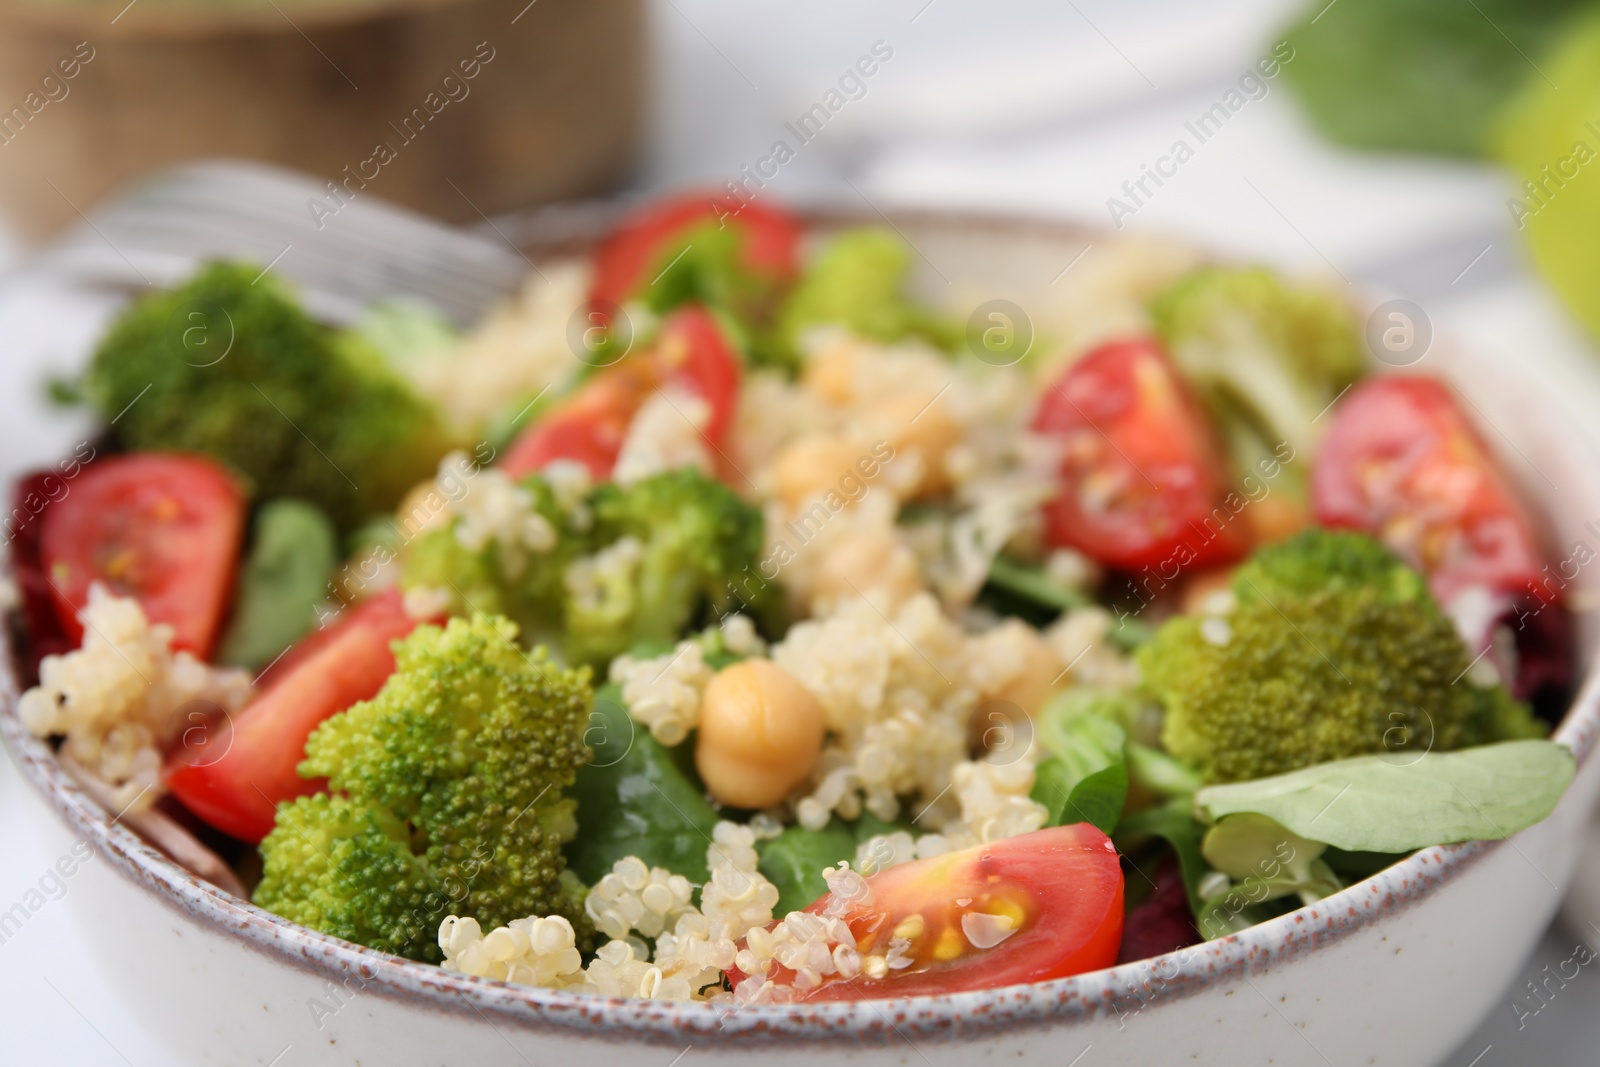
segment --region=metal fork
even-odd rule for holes
[[[384,201],[366,189],[340,204],[323,181],[293,171],[249,162],[209,161],[183,165],[138,182],[94,209],[81,222],[18,269],[81,287],[137,290],[175,285],[206,259],[227,258],[257,263],[294,282],[309,312],[336,325],[349,324],[378,299],[413,299],[427,302],[456,324],[469,324],[536,266],[486,219],[487,235],[447,225]]]

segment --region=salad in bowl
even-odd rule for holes
[[[1575,680],[1566,564],[1547,555],[1535,515],[1489,447],[1476,409],[1441,378],[1374,371],[1356,312],[1337,291],[1266,269],[1205,264],[1182,250],[1129,245],[1081,296],[1071,328],[1051,337],[1002,300],[961,321],[911,295],[914,249],[892,227],[850,227],[820,235],[768,203],[689,194],[645,206],[581,257],[545,261],[523,291],[463,334],[419,305],[381,305],[350,329],[314,322],[289,287],[254,264],[213,262],[176,289],[139,298],[110,327],[73,393],[104,416],[105,433],[18,484],[11,520],[23,725],[100,805],[188,870],[288,923],[461,976],[567,993],[745,1006],[937,996],[1047,982],[1218,940],[1323,900],[1430,846],[1505,838],[1549,816],[1575,775],[1574,752],[1548,737]]]

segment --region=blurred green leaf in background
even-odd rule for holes
[[[1597,339],[1600,334],[1600,184],[1600,0],[1314,0],[1285,35],[1296,55],[1284,71],[1315,124],[1332,140],[1357,148],[1490,157],[1510,167],[1518,186],[1505,205],[1512,225],[1525,236],[1535,262],[1572,314]]]
[[[1492,138],[1495,155],[1515,172],[1522,186],[1506,205],[1514,224],[1524,233],[1535,260],[1565,304],[1594,337],[1600,333],[1600,189],[1600,11],[1571,27],[1556,52],[1540,64],[1548,77],[1530,79],[1498,120]]]
[[[1495,116],[1509,97],[1537,73],[1566,21],[1576,12],[1593,6],[1592,0],[1332,0],[1314,0],[1286,35],[1296,54],[1284,72],[1321,130],[1335,141],[1354,147],[1465,155],[1485,153]]]

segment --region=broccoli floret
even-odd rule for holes
[[[451,615],[468,615],[475,611],[508,616],[521,625],[525,621],[513,603],[518,600],[515,587],[500,577],[495,566],[492,545],[478,550],[469,549],[458,540],[453,523],[427,530],[405,544],[401,556],[400,586],[405,591],[422,588],[449,595],[445,611]]]
[[[944,347],[950,345],[954,336],[950,327],[904,295],[911,264],[911,253],[892,231],[874,227],[846,230],[833,238],[793,290],[780,313],[778,323],[778,345],[797,361],[801,337],[810,328],[821,325],[840,325],[865,338],[889,343],[916,334]]]
[[[301,776],[326,777],[332,792],[279,804],[275,827],[262,843],[263,876],[253,898],[257,905],[324,932],[415,959],[438,963],[437,927],[448,913],[471,915],[490,928],[529,915],[565,914],[576,926],[584,920],[562,882],[562,844],[575,834],[575,803],[563,795],[589,754],[582,737],[593,699],[587,669],[559,669],[538,649],[531,656],[517,647],[515,626],[503,618],[478,614],[470,620],[452,619],[444,629],[424,624],[395,646],[397,668],[377,696],[327,720],[308,738]]]
[[[1425,579],[1380,542],[1368,536],[1348,531],[1311,529],[1288,541],[1262,548],[1237,569],[1232,580],[1236,596],[1242,599],[1264,598],[1271,600],[1309,595],[1328,590],[1373,587],[1397,603],[1429,598]]]
[[[1205,267],[1185,276],[1152,303],[1153,322],[1181,370],[1202,390],[1216,413],[1241,468],[1265,474],[1272,459],[1308,461],[1315,438],[1314,419],[1364,371],[1363,346],[1350,310],[1335,297],[1319,290],[1292,286],[1268,269]],[[1293,449],[1292,457],[1279,449],[1283,444]]]
[[[1504,685],[1485,687],[1467,685],[1474,702],[1473,720],[1482,724],[1482,739],[1487,742],[1545,738],[1549,734],[1546,725],[1533,714],[1530,705],[1516,699]]]
[[[649,477],[629,486],[601,485],[591,499],[598,553],[578,562],[582,579],[568,582],[567,653],[576,662],[604,662],[641,641],[673,641],[708,611],[725,612],[737,598],[734,581],[756,566],[764,543],[761,511],[736,496],[728,487],[693,469],[678,469]]]
[[[243,264],[213,263],[177,289],[141,299],[121,315],[96,351],[86,381],[87,394],[125,447],[201,453],[233,467],[259,498],[299,497],[315,503],[347,531],[372,514],[392,507],[405,490],[428,475],[453,442],[436,409],[405,384],[365,342],[316,324],[273,277]]]
[[[1458,633],[1428,593],[1425,582],[1377,544],[1357,534],[1310,530],[1279,546],[1263,550],[1234,577],[1235,607],[1223,616],[1173,618],[1136,654],[1146,692],[1164,708],[1162,741],[1170,754],[1199,768],[1208,781],[1236,781],[1278,774],[1316,763],[1387,750],[1400,760],[1511,737],[1539,736],[1538,723],[1499,686],[1481,687],[1467,676],[1472,657]]]
[[[462,545],[453,526],[432,530],[409,543],[403,555],[401,584],[408,589],[426,587],[448,593],[452,615],[484,610],[507,614],[525,631],[557,646],[567,662],[601,665],[641,642],[662,642],[670,647],[689,626],[738,606],[765,621],[777,602],[776,587],[750,579],[764,546],[762,513],[716,480],[690,468],[653,475],[627,487],[603,482],[572,510],[563,510],[545,477],[535,474],[518,483],[532,494],[534,509],[556,529],[555,545],[545,552],[519,552],[517,566],[509,566],[495,541],[475,550]],[[738,593],[753,584],[760,593]]]
[[[468,548],[456,534],[460,520],[427,530],[406,543],[401,554],[401,584],[404,589],[427,588],[448,594],[447,613],[461,616],[476,612],[506,615],[516,623],[526,639],[547,643],[558,642],[565,611],[565,570],[574,559],[592,550],[592,524],[586,504],[570,511],[563,508],[548,480],[540,473],[521,479],[516,485],[530,497],[531,512],[541,517],[555,534],[552,546],[538,553],[520,544],[509,551],[492,539],[477,548]]]

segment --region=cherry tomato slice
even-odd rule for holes
[[[1225,494],[1220,453],[1203,411],[1156,341],[1142,338],[1105,343],[1071,365],[1044,397],[1034,420],[1034,430],[1064,439],[1060,495],[1045,506],[1048,535],[1054,544],[1076,548],[1105,564],[1130,571],[1149,566],[1176,571],[1192,565],[1215,565],[1238,559],[1249,548],[1246,528],[1222,502]]]
[[[117,595],[136,597],[150,620],[174,627],[173,647],[208,657],[228,605],[244,524],[245,501],[234,481],[219,465],[198,456],[158,453],[136,453],[106,458],[84,469],[68,487],[67,495],[43,510],[40,533],[44,573],[50,583],[62,629],[76,645],[83,631],[77,615],[86,602],[90,583],[100,582]]]
[[[606,302],[621,305],[652,279],[679,250],[672,242],[701,224],[715,223],[737,227],[742,237],[741,260],[745,269],[779,283],[797,275],[802,227],[796,218],[783,210],[753,202],[743,203],[725,193],[709,191],[676,195],[647,205],[622,222],[595,250],[590,297],[592,303]]]
[[[634,415],[659,384],[658,369],[651,357],[628,358],[589,377],[569,396],[517,437],[500,461],[499,467],[514,479],[536,472],[555,460],[573,460],[583,464],[595,482],[609,478]]]
[[[603,369],[581,384],[576,391],[519,436],[499,464],[513,478],[532,473],[560,458],[582,462],[596,482],[609,478],[635,413],[657,389],[670,384],[705,399],[711,412],[703,433],[719,470],[726,474],[732,465],[726,441],[734,418],[742,372],[740,357],[715,317],[700,306],[686,305],[666,316],[650,350]]]
[[[417,624],[404,610],[400,592],[389,589],[357,604],[330,626],[307,637],[259,679],[257,696],[228,721],[204,735],[204,745],[187,744],[169,760],[165,778],[170,791],[203,821],[232,836],[252,843],[260,841],[273,827],[277,803],[324,789],[324,781],[301,778],[295,769],[303,759],[306,739],[321,722],[358,702],[374,697],[396,667],[390,643],[408,634]]]
[[[709,407],[709,416],[701,431],[716,464],[725,477],[730,474],[729,437],[735,416],[742,376],[742,360],[717,319],[704,308],[690,305],[677,309],[664,320],[654,349],[665,381],[700,397]]]
[[[866,879],[872,894],[869,902],[852,904],[841,917],[849,924],[863,959],[886,956],[892,939],[905,938],[910,966],[886,969],[882,977],[828,978],[803,997],[808,1000],[846,1000],[944,994],[1060,978],[1112,965],[1117,958],[1124,916],[1124,885],[1118,852],[1102,832],[1087,823],[1049,829],[887,869]],[[775,964],[768,980],[788,983],[795,973]],[[827,895],[806,909],[819,915],[832,901]],[[733,973],[735,985],[746,976]]]
[[[37,679],[38,665],[44,656],[64,654],[77,647],[77,642],[68,638],[58,616],[55,597],[42,561],[39,515],[71,488],[66,479],[56,470],[33,471],[20,477],[13,489],[11,511],[5,522],[5,531],[9,533],[12,577],[21,595],[21,610],[25,625],[28,680]]]
[[[1544,603],[1555,599],[1555,591],[1540,579],[1544,561],[1527,512],[1446,385],[1434,379],[1415,376],[1384,376],[1359,384],[1338,403],[1312,471],[1312,494],[1317,520],[1324,525],[1357,529],[1374,535],[1429,578],[1434,595],[1444,604],[1469,587],[1483,587],[1501,599],[1529,593]]]

